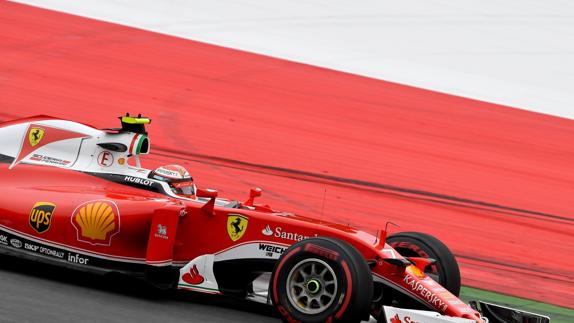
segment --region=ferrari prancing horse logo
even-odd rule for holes
[[[248,217],[241,215],[228,215],[227,226],[227,230],[228,234],[232,241],[236,241],[242,238],[246,231],[248,224]]]
[[[45,130],[42,128],[36,127],[32,127],[29,132],[28,137],[29,142],[32,147],[38,145],[44,136]]]

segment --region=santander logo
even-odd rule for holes
[[[193,266],[189,272],[184,274],[182,278],[184,282],[185,282],[191,285],[198,285],[204,282],[204,277],[200,274],[198,269],[196,265],[193,265]]]
[[[422,322],[412,320],[409,316],[404,316],[402,321],[397,313],[394,317],[390,318],[390,322],[393,323],[420,323]]]
[[[273,235],[273,232],[269,225],[267,225],[265,229],[262,230],[262,234],[266,236],[270,236]]]

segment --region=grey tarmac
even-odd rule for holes
[[[216,296],[180,291],[163,291],[141,284],[138,280],[121,277],[107,277],[90,274],[2,255],[0,259],[0,322],[168,322],[206,323],[211,322],[280,322],[270,306]]]

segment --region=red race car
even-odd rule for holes
[[[169,165],[153,170],[141,168],[140,155],[149,154],[151,145],[145,127],[151,120],[146,117],[121,116],[121,128],[100,130],[84,124],[45,116],[32,117],[0,124],[0,252],[96,273],[120,273],[142,278],[161,288],[175,288],[204,293],[221,294],[272,304],[285,322],[357,322],[375,317],[379,322],[484,322],[508,322],[530,318],[531,314],[485,303],[467,305],[459,299],[460,276],[456,260],[445,245],[430,235],[419,233],[403,233],[387,236],[384,229],[373,235],[348,226],[325,222],[273,209],[255,202],[262,190],[254,187],[245,201],[217,198],[217,190],[197,188],[184,167]]]

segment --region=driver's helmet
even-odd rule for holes
[[[185,168],[179,165],[165,165],[167,166],[162,166],[156,169],[150,173],[149,177],[156,180],[167,182],[170,186],[173,192],[177,195],[190,198],[194,197],[195,193],[195,186],[193,182],[193,179]]]

